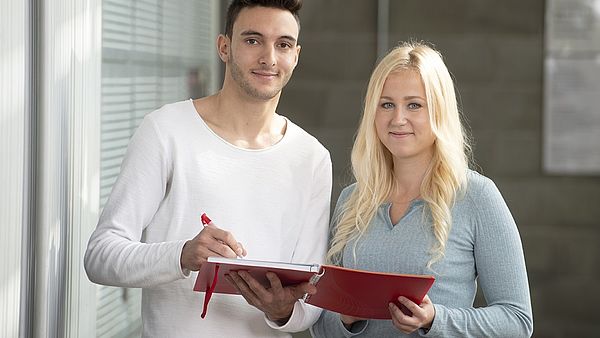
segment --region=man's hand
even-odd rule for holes
[[[211,256],[218,256],[230,258],[234,258],[237,256],[245,256],[246,252],[241,243],[237,242],[233,235],[230,232],[220,229],[211,223],[204,227],[202,231],[192,239],[187,241],[183,248],[180,260],[182,268],[192,271],[198,271],[207,258]]]
[[[408,309],[413,315],[403,313],[399,307],[392,303],[389,304],[389,308],[392,318],[392,323],[396,328],[404,333],[409,334],[421,328],[428,329],[430,328],[435,316],[435,309],[429,297],[426,295],[423,300],[423,302],[419,305],[404,297],[399,297],[398,299],[399,303]]]
[[[270,283],[269,289],[264,287],[246,271],[232,272],[225,278],[236,288],[249,304],[257,308],[265,313],[268,319],[281,325],[285,325],[291,316],[295,302],[307,293],[312,295],[316,293],[316,287],[307,282],[292,286],[283,287],[280,280],[275,273],[267,272],[266,275]]]

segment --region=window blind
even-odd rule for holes
[[[102,51],[101,152],[100,205],[104,206],[119,172],[121,163],[130,138],[145,115],[167,103],[204,96],[214,91],[218,66],[214,41],[218,30],[217,16],[219,4],[218,0],[104,0],[102,11]],[[139,336],[141,324],[140,313],[141,293],[140,289],[129,289],[110,287],[98,287],[97,337],[124,337]]]

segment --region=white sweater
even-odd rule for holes
[[[288,323],[282,328],[267,320],[262,312],[247,304],[241,296],[214,294],[205,320],[200,318],[204,294],[192,291],[197,272],[186,276],[180,265],[180,256],[184,243],[202,230],[200,215],[205,211],[218,227],[230,231],[248,252],[247,258],[302,263],[322,263],[326,250],[332,175],[331,160],[328,152],[316,139],[288,120],[286,133],[278,143],[265,149],[251,150],[236,147],[216,135],[197,114],[192,101],[188,100],[165,106],[147,115],[131,140],[120,174],[89,243],[85,257],[85,267],[91,282],[108,285],[143,288],[142,305],[143,337],[291,337],[288,333],[307,329],[318,317],[321,310],[298,301]]]

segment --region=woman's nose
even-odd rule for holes
[[[407,120],[406,119],[406,112],[401,108],[394,110],[394,114],[392,119],[392,123],[395,124],[403,125],[406,124]]]

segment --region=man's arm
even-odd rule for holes
[[[155,124],[150,117],[146,117],[132,138],[121,167],[121,171],[103,211],[96,229],[90,238],[85,256],[85,268],[91,281],[101,284],[128,287],[149,287],[186,277],[180,266],[180,256],[185,240],[149,244],[141,242],[142,232],[155,215],[165,195],[170,174],[169,157]]]

